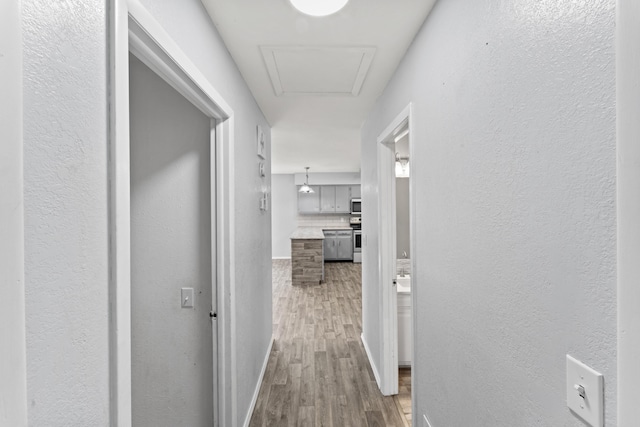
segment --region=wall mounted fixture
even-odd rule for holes
[[[316,192],[308,185],[309,178],[308,177],[308,170],[311,168],[309,167],[305,167],[306,171],[306,179],[304,185],[301,186],[299,190],[300,193],[312,193]]]
[[[259,205],[260,211],[264,212],[269,210],[269,193],[267,190],[263,190],[260,194],[259,201]]]
[[[305,14],[318,17],[330,15],[339,11],[345,6],[348,0],[290,0],[291,4],[299,11]]]
[[[409,157],[400,157],[396,151],[395,164],[395,173],[396,177],[409,177],[410,175]]]
[[[257,132],[256,136],[257,140],[257,155],[262,159],[266,159],[266,145],[264,131],[263,131],[261,126],[257,124]]]

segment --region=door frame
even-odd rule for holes
[[[381,352],[381,364],[380,389],[383,395],[392,395],[398,393],[398,355],[397,290],[393,283],[396,276],[396,262],[397,258],[396,237],[396,219],[395,152],[395,143],[394,138],[406,124],[409,130],[409,144],[410,156],[412,160],[414,149],[412,140],[413,132],[412,106],[410,102],[379,135],[377,139],[378,183],[378,231],[379,235],[378,258],[378,286],[379,311],[381,315],[382,325],[380,332]],[[413,236],[415,213],[414,181],[413,174],[409,177],[410,195],[410,245],[412,260],[416,257],[415,242]],[[412,342],[415,329],[415,310],[416,286],[412,283],[411,297],[412,301]],[[411,277],[415,278],[415,263],[411,262]],[[412,369],[415,361],[415,349],[413,349],[412,362]]]
[[[15,426],[27,426],[27,384],[24,246],[23,111],[23,59],[21,6],[19,1],[0,2],[0,96],[2,103],[0,107],[0,181],[0,257],[0,328],[0,358],[3,362],[0,366],[0,423]]]
[[[217,317],[212,328],[213,344],[214,426],[236,425],[236,381],[234,365],[234,310],[232,305],[234,284],[234,219],[233,176],[230,166],[233,162],[234,120],[233,111],[223,98],[147,10],[137,0],[111,0],[110,65],[110,120],[109,175],[110,213],[109,217],[110,253],[110,378],[111,426],[129,427],[132,423],[131,357],[131,327],[130,172],[129,109],[129,53],[132,53],[211,119],[211,163],[212,267],[213,271],[212,304]]]
[[[640,125],[637,120],[640,115],[640,84],[637,77],[640,72],[640,30],[637,25],[640,15],[640,5],[634,0],[618,0],[616,6],[616,112],[617,198],[616,202],[617,212],[617,342],[617,406],[618,422],[621,427],[635,425],[640,417],[640,408],[637,404],[640,394],[637,385],[640,380],[640,368],[638,361],[640,350],[640,270],[638,259],[640,252],[640,147],[638,143],[640,136]]]

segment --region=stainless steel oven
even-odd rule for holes
[[[353,262],[356,263],[361,263],[362,261],[362,231],[360,230],[354,230],[353,241],[354,250],[353,257]]]
[[[362,239],[361,220],[361,216],[355,216],[350,219],[350,225],[353,230],[353,263],[362,263]]]

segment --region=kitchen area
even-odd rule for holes
[[[272,182],[273,190],[273,259],[291,259],[293,285],[320,284],[324,279],[324,262],[349,262],[360,263],[362,259],[361,201],[360,178],[359,173],[326,173],[309,175],[307,170],[305,174],[294,174],[287,176],[275,176]],[[285,233],[289,244],[285,249],[284,237]]]

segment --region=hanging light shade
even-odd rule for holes
[[[315,192],[308,184],[308,179],[309,181],[308,174],[309,167],[305,167],[306,171],[306,179],[304,185],[301,186],[299,190],[300,193],[315,193]]]

